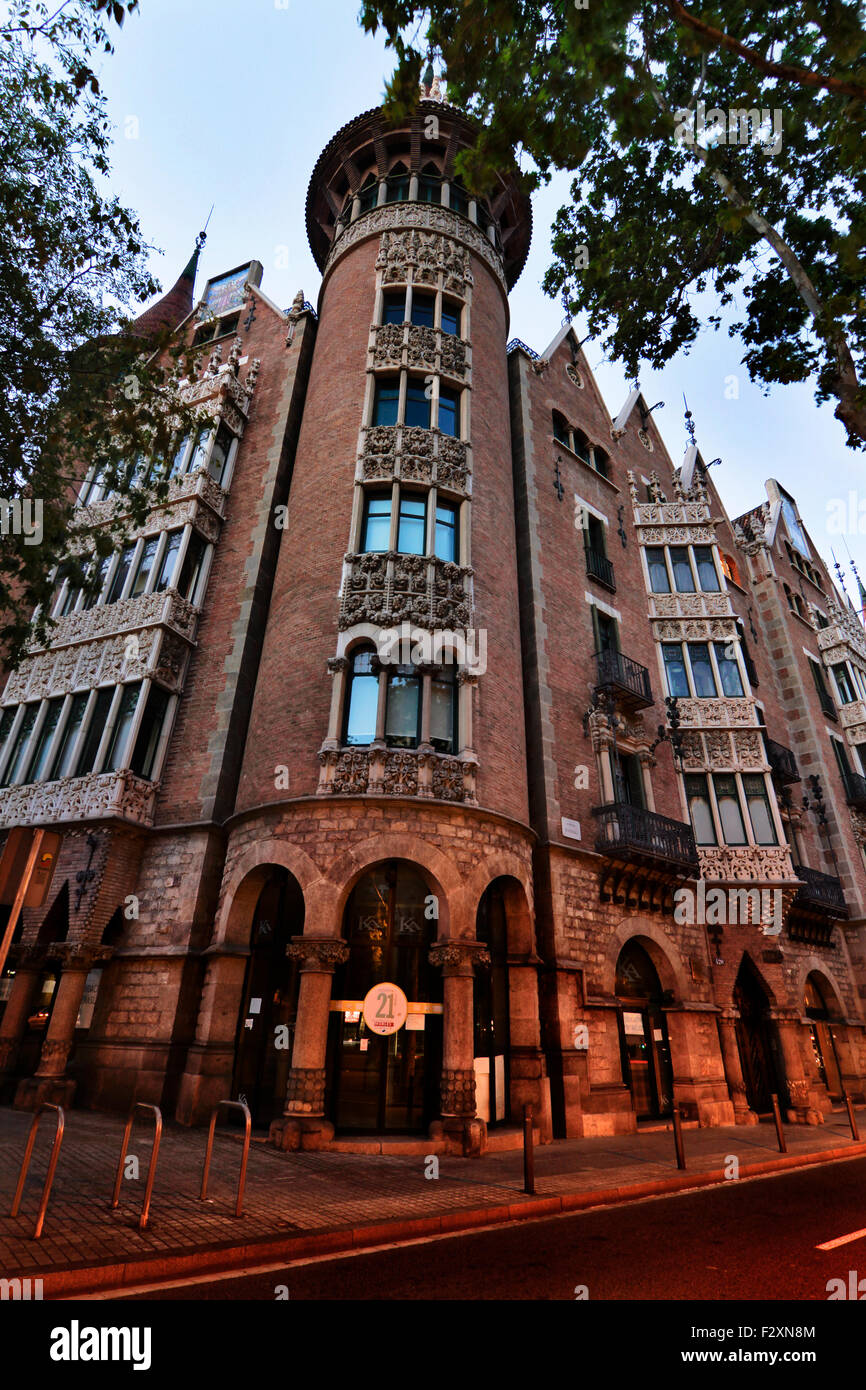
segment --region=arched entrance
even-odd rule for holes
[[[615,990],[620,1006],[618,1011],[623,1078],[631,1093],[633,1107],[638,1119],[656,1118],[670,1115],[673,1103],[673,1076],[666,1019],[662,1009],[663,992],[657,971],[648,953],[638,941],[630,941],[622,948],[617,963]]]
[[[344,914],[343,935],[349,947],[348,960],[335,971],[331,1004],[326,1085],[328,1109],[339,1132],[423,1132],[439,1111],[442,1035],[442,985],[440,971],[429,963],[429,949],[435,938],[437,921],[427,909],[432,890],[416,867],[402,861],[389,861],[364,874],[351,893]],[[405,1024],[389,1035],[380,1035],[368,1028],[361,1013],[364,999],[374,985],[386,982],[394,983],[407,995],[408,1015]]]
[[[253,916],[250,938],[250,949],[239,1016],[231,1097],[246,1100],[255,1125],[264,1126],[283,1113],[298,997],[297,962],[288,959],[285,951],[291,937],[303,931],[304,899],[297,881],[283,868],[274,868],[261,890]]]
[[[782,1094],[776,1062],[777,1043],[772,1023],[769,1017],[769,1000],[759,976],[748,957],[744,955],[733,990],[733,1004],[740,1014],[736,1024],[736,1036],[747,1099],[750,1108],[760,1114],[769,1112],[772,1108],[772,1093]]]
[[[479,904],[476,925],[476,937],[488,947],[491,965],[479,967],[476,972],[474,994],[474,1057],[477,1115],[491,1126],[508,1121],[510,1117],[509,1014],[509,988],[506,893],[508,880],[497,880],[486,887]]]
[[[813,1055],[822,1082],[832,1100],[842,1100],[844,1092],[840,1067],[830,1020],[838,1015],[839,1011],[828,984],[818,973],[813,971],[808,976],[805,984],[804,999],[805,1014],[810,1021],[809,1026]]]

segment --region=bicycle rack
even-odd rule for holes
[[[123,1176],[124,1165],[135,1114],[139,1110],[153,1113],[155,1126],[153,1146],[149,1162],[143,1207],[139,1219],[139,1230],[143,1232],[147,1226],[162,1130],[162,1119],[159,1107],[147,1103],[137,1102],[132,1107],[125,1127],[110,1209],[116,1209],[119,1204],[119,1197]]]
[[[41,1114],[47,1111],[54,1111],[56,1115],[56,1128],[48,1168],[40,1202],[33,1239],[40,1239],[56,1168],[64,1131],[64,1113],[61,1106],[45,1102],[40,1104],[33,1118],[11,1210],[10,1217],[17,1217]]]
[[[247,1105],[239,1101],[223,1100],[217,1104],[212,1112],[199,1201],[204,1201],[206,1197],[209,1171],[214,1141],[217,1117],[220,1109],[226,1107],[241,1110],[245,1118],[245,1130],[243,1152],[238,1187],[235,1216],[239,1218],[242,1214],[242,1207],[250,1145],[251,1127],[251,1115]]]

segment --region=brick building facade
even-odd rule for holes
[[[544,1136],[623,1132],[679,1108],[705,1125],[755,1121],[777,1091],[792,1120],[816,1123],[847,1094],[864,1099],[866,966],[862,928],[866,887],[866,632],[834,587],[788,493],[774,480],[753,512],[730,519],[694,441],[675,469],[638,388],[612,419],[570,327],[539,355],[509,337],[508,294],[527,256],[532,210],[507,170],[486,199],[472,198],[454,177],[454,155],[472,136],[465,116],[429,93],[403,128],[371,110],[338,131],[315,165],[307,200],[307,233],[323,278],[316,313],[300,293],[284,313],[264,295],[256,261],[211,281],[195,304],[190,268],[140,326],[166,321],[201,347],[203,371],[180,388],[218,420],[177,447],[169,496],[106,567],[98,594],[58,589],[50,650],[32,649],[6,682],[0,707],[0,911],[17,922],[0,994],[0,1095],[25,1108],[49,1098],[109,1109],[149,1100],[185,1123],[202,1123],[220,1099],[242,1096],[275,1143],[291,1148],[407,1131],[471,1154],[531,1103]],[[87,475],[79,503],[88,516],[123,506]],[[394,1028],[387,1013],[403,999],[408,1015]]]

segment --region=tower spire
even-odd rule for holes
[[[167,329],[174,330],[188,315],[194,306],[194,288],[200,254],[206,240],[206,230],[203,229],[197,236],[193,253],[174,285],[167,293],[134,321],[132,329],[137,336],[149,337]]]

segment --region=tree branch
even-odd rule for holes
[[[817,88],[862,100],[866,99],[866,87],[859,83],[851,82],[809,71],[792,64],[777,63],[766,59],[754,50],[720,30],[707,24],[688,12],[678,0],[664,0],[671,15],[687,27],[734,53],[768,76],[780,78],[804,86]]]

